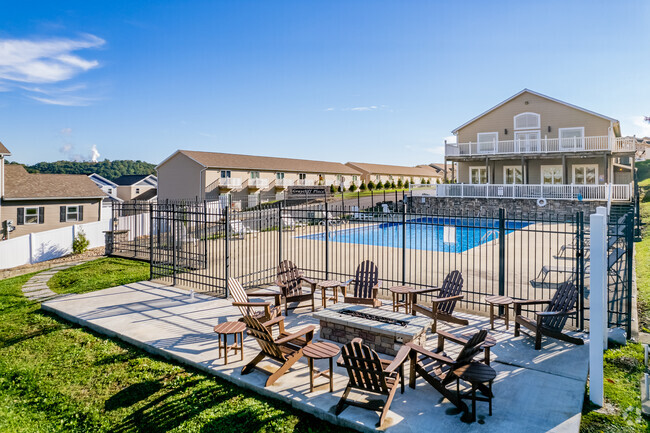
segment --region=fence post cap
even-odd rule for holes
[[[607,208],[603,206],[600,206],[596,208],[596,213],[602,215],[606,216],[607,214]]]

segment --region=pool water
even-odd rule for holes
[[[329,240],[334,242],[393,247],[422,250],[452,252],[462,252],[498,239],[499,233],[499,223],[498,219],[472,218],[445,218],[428,217],[409,220],[405,225],[400,222],[383,223],[369,226],[340,230],[332,229],[328,234]],[[524,221],[506,221],[505,228],[505,235],[530,224]],[[325,240],[325,233],[301,236],[306,239]]]

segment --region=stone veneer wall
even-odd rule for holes
[[[377,352],[395,356],[402,346],[409,341],[397,342],[394,337],[380,334],[367,330],[355,328],[322,320],[320,322],[320,337],[329,340],[344,344],[349,342],[358,337],[362,339],[364,343]],[[416,344],[424,346],[426,339],[426,327],[423,331],[415,337],[412,341]]]
[[[484,216],[497,214],[500,208],[505,209],[507,213],[512,213],[523,216],[533,214],[540,218],[552,218],[568,216],[572,216],[579,211],[584,211],[585,217],[596,211],[597,206],[606,206],[607,202],[593,201],[576,201],[547,199],[547,204],[543,207],[538,206],[535,199],[505,199],[491,198],[425,197],[417,196],[411,198],[411,209],[417,213],[433,214],[456,213],[470,213]]]

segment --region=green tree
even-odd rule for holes
[[[337,190],[335,185],[333,184],[331,184],[330,187],[330,193],[335,194]]]
[[[399,179],[397,183],[397,187],[400,188],[402,188],[404,185],[404,181],[403,183],[402,179]]]
[[[395,183],[393,180],[392,182],[386,181],[384,185],[385,189],[391,188],[395,189],[396,187]]]
[[[421,178],[421,179],[420,183],[423,184],[427,183],[426,182],[424,178]]]
[[[362,181],[361,185],[360,186],[360,190],[362,191],[366,191],[364,190],[369,189],[370,182],[371,184],[372,182],[371,180],[368,185],[369,186],[366,186],[365,181]]]
[[[376,190],[379,190],[383,188],[383,183],[380,181],[378,181],[375,187]]]
[[[352,192],[356,191],[357,187],[354,183],[351,183],[350,188],[349,186],[349,191]]]
[[[407,189],[409,188],[410,182],[407,180],[404,184],[404,188]]]

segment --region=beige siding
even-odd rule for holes
[[[457,132],[459,143],[476,142],[478,132],[498,132],[499,140],[514,140],[514,116],[526,112],[536,113],[540,115],[541,137],[558,138],[558,128],[575,127],[585,127],[585,136],[607,136],[610,125],[610,121],[560,103],[528,93],[524,93],[519,96],[464,127]],[[547,132],[550,125],[551,131]],[[504,134],[507,128],[508,133]]]
[[[202,198],[203,192],[203,183],[201,180],[201,172],[202,166],[183,154],[177,153],[159,167],[157,171],[158,185],[158,201],[162,202],[167,199],[171,200],[192,199],[198,196]]]
[[[125,186],[117,186],[117,195],[119,199],[126,200],[131,200],[135,197],[145,192],[156,188],[149,186],[134,186],[129,185]]]
[[[87,223],[99,221],[100,215],[100,199],[87,199],[83,200],[59,200],[35,201],[2,201],[2,220],[12,220],[16,230],[10,233],[10,238],[14,238],[20,236],[32,233],[55,229],[76,224]],[[44,207],[44,224],[31,224],[17,225],[17,209],[26,207]],[[60,205],[72,206],[83,205],[83,220],[72,222],[60,222]]]
[[[576,158],[566,157],[566,174],[562,182],[570,185],[573,181],[573,165],[589,165],[594,164],[598,166],[598,170],[599,184],[613,183],[629,183],[627,176],[615,176],[612,182],[609,171],[602,157],[586,158]],[[546,159],[530,159],[525,161],[525,171],[528,184],[540,184],[542,180],[541,175],[541,167],[545,165],[562,165],[562,158],[550,158]],[[488,162],[488,178],[490,183],[501,184],[505,183],[504,174],[504,166],[521,166],[521,158],[509,160],[492,160]],[[485,161],[461,162],[458,163],[458,183],[470,183],[470,167],[485,167]],[[601,181],[601,175],[605,176]]]

